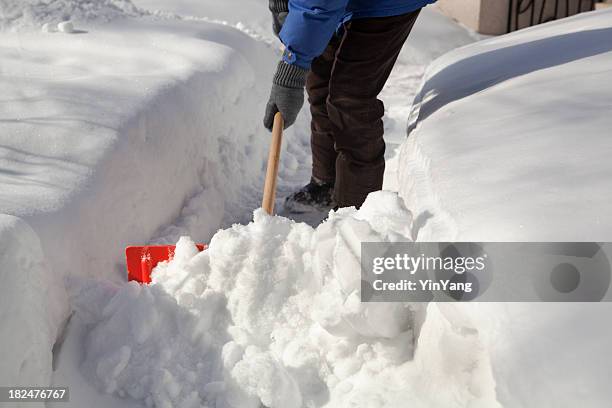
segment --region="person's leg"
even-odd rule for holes
[[[401,49],[411,30],[418,16],[419,10],[405,15],[389,17],[357,19],[348,23],[337,50],[329,82],[329,94],[326,105],[329,122],[332,126],[335,149],[338,153],[335,169],[336,173],[334,196],[336,204],[341,207],[361,205],[369,193],[381,189],[385,165],[384,159],[385,145],[383,137],[384,132],[382,118],[384,114],[384,104],[377,98],[389,76]]]
[[[337,153],[334,147],[334,141],[333,126],[329,119],[326,105],[329,94],[329,83],[337,49],[340,39],[334,36],[322,55],[314,60],[306,79],[306,87],[312,118],[311,129],[312,175],[318,182],[333,183],[336,177],[335,167],[336,165]]]
[[[314,60],[306,79],[306,88],[312,116],[311,127],[312,177],[310,182],[285,200],[285,209],[295,213],[309,212],[313,210],[328,210],[334,206],[332,196],[336,175],[335,169],[337,156],[334,139],[333,128],[327,113],[327,102],[329,94],[329,81],[340,39],[334,35],[323,54]]]

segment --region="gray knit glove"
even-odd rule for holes
[[[274,34],[278,37],[287,16],[288,12],[288,0],[269,0],[269,8],[272,14],[273,22],[273,28]]]
[[[304,103],[304,89],[307,70],[295,65],[291,65],[281,60],[278,65],[277,70],[274,76],[273,83],[269,100],[267,104],[263,123],[268,130],[272,130],[274,115],[279,111],[284,119],[284,127],[285,129],[293,125]]]

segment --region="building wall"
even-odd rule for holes
[[[508,17],[510,0],[439,0],[437,4],[441,11],[470,28],[483,34],[498,35],[508,32]],[[590,10],[591,0],[569,0],[569,12],[567,9],[565,0],[533,0],[534,7],[529,8],[526,12],[520,15],[518,21],[518,28],[524,28],[531,25],[533,8],[533,20],[536,25],[540,19],[545,22],[556,18],[560,18],[580,12]],[[511,31],[517,29],[515,12],[513,12],[511,23]],[[519,0],[513,0],[514,11]]]
[[[439,9],[445,14],[455,19],[473,30],[478,31],[479,27],[479,18],[480,14],[481,0],[463,0],[459,1],[455,0],[439,0],[436,4]]]

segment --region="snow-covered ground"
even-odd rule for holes
[[[260,120],[279,46],[270,33],[267,2],[252,0],[205,1],[123,0],[0,0],[0,89],[0,215],[0,240],[0,360],[0,384],[51,383],[71,386],[71,403],[56,406],[93,407],[200,407],[297,406],[425,407],[566,406],[601,407],[612,399],[606,387],[611,377],[605,305],[427,305],[369,305],[357,303],[358,243],[364,240],[520,239],[604,240],[609,225],[609,148],[603,136],[610,123],[604,112],[612,97],[604,79],[610,70],[611,13],[597,13],[483,42],[446,55],[429,68],[421,87],[421,78],[431,59],[480,38],[435,12],[424,10],[384,92],[386,137],[389,144],[385,189],[399,190],[406,204],[393,193],[374,194],[360,211],[344,210],[316,228],[257,212],[268,141]],[[150,288],[125,283],[122,249],[133,242],[176,242],[181,234],[212,244],[209,250],[197,255],[188,239],[181,240],[176,261],[158,269]],[[308,179],[310,167],[307,110],[285,137],[278,200]],[[67,18],[73,20],[76,33],[40,32],[43,23],[48,31]],[[410,103],[417,93],[409,140],[404,139]],[[62,326],[73,310],[67,329]]]
[[[385,175],[383,188],[387,190],[398,191],[398,157],[399,149],[406,139],[406,119],[409,115],[412,101],[419,90],[424,72],[429,63],[447,52],[481,39],[481,35],[470,31],[450,20],[440,13],[433,11],[431,7],[423,10],[419,17],[415,26],[401,52],[395,67],[380,97],[385,104],[385,141],[387,145]]]

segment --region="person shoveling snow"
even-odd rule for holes
[[[426,304],[360,303],[360,245],[362,241],[410,241],[411,215],[395,192],[372,193],[360,209],[340,209],[317,229],[257,210],[253,222],[219,231],[202,253],[188,237],[179,241],[174,259],[155,268],[152,285],[127,284],[118,288],[90,281],[72,281],[70,285],[77,319],[91,327],[86,336],[83,371],[103,391],[146,401],[147,406],[183,408],[208,407],[329,407],[404,407],[409,400],[416,407],[458,407],[480,402],[486,407],[496,406],[491,376],[476,330],[454,327],[433,304],[423,325]],[[415,357],[415,332],[420,331],[418,349]]]
[[[264,118],[264,125],[271,130],[275,113],[280,111],[285,121],[285,128],[294,123],[303,104],[305,86],[308,93],[312,116],[311,131],[311,144],[313,164],[311,182],[286,199],[286,208],[295,212],[338,207],[361,206],[369,192],[382,189],[385,164],[384,155],[383,125],[384,105],[377,97],[383,89],[398,56],[422,8],[436,0],[386,0],[382,1],[360,0],[269,0],[269,6],[273,15],[274,29],[286,48],[282,59],[278,64]]]

